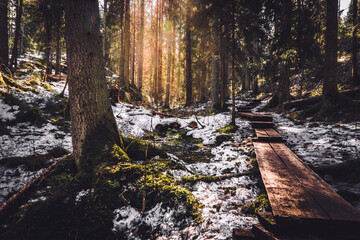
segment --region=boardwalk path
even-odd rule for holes
[[[319,230],[331,232],[335,229],[342,229],[345,231],[339,235],[345,239],[360,239],[360,234],[359,230],[360,224],[360,211],[347,202],[339,195],[321,178],[312,170],[295,154],[285,145],[283,140],[273,127],[272,117],[269,115],[257,114],[248,111],[237,113],[242,117],[250,120],[257,136],[253,140],[256,156],[262,179],[264,183],[272,209],[272,214],[275,222],[279,229],[287,230],[295,228],[305,230]],[[255,230],[262,232],[268,231],[262,226],[255,226]],[[283,239],[274,236],[266,239]]]

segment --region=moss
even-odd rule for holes
[[[191,186],[195,184],[200,181],[207,182],[207,183],[219,181],[220,179],[219,177],[215,176],[209,176],[199,175],[195,174],[197,175],[193,175],[182,177],[181,179],[181,183],[186,184],[190,184]]]
[[[228,124],[230,125],[227,125],[217,130],[216,131],[216,132],[221,133],[235,133],[238,128],[236,125]]]
[[[224,194],[230,194],[231,196],[235,196],[236,194],[236,187],[223,187],[222,189],[224,190]]]
[[[145,140],[142,140],[137,138],[127,137],[128,138],[124,138],[124,147],[125,151],[132,160],[141,160],[150,159],[156,156],[165,157],[166,157],[166,153],[158,147],[157,147]]]
[[[257,197],[255,201],[244,205],[241,210],[245,213],[250,214],[255,214],[260,211],[265,211],[269,212],[271,211],[271,207],[270,203],[266,194],[261,194],[261,195]]]
[[[130,162],[130,158],[129,157],[122,148],[121,149],[118,145],[114,144],[116,145],[113,145],[113,149],[111,153],[114,159],[119,162]]]

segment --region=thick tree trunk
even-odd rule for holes
[[[144,31],[145,11],[145,5],[144,1],[146,0],[140,0],[140,23],[139,42],[139,47],[138,70],[138,87],[140,95],[141,100],[142,98],[142,94],[143,76],[143,62],[144,42]]]
[[[337,83],[337,43],[338,21],[338,0],[326,0],[327,6],[326,26],[325,37],[325,61],[323,95],[322,107],[324,111],[329,108],[333,104],[331,103],[336,103],[338,94]]]
[[[10,63],[10,67],[13,68],[17,69],[17,64],[18,50],[19,40],[21,24],[22,12],[23,0],[17,0],[16,4],[16,11],[15,30],[15,34],[14,41]]]
[[[358,0],[353,0],[353,23],[352,50],[352,73],[353,83],[359,85],[360,85],[360,80],[358,74],[358,61],[357,57],[358,51],[357,34],[358,24]]]
[[[190,106],[193,102],[192,97],[192,70],[191,47],[192,49],[191,42],[190,15],[190,7],[186,5],[186,12],[185,33],[185,49],[186,69],[186,78],[185,82],[186,94],[186,106]]]
[[[213,56],[211,68],[212,68],[211,92],[212,108],[215,110],[219,110],[220,108],[219,87],[219,52],[220,52],[219,47],[218,21],[216,18],[213,23],[212,30],[212,34],[213,52]]]
[[[69,98],[72,129],[73,152],[78,170],[85,175],[92,174],[94,169],[102,159],[99,155],[107,149],[111,149],[114,144],[120,144],[120,138],[119,134],[108,96],[108,92],[105,74],[105,69],[100,31],[100,21],[98,0],[65,0],[67,54],[69,87]]]
[[[7,17],[8,9],[8,0],[0,0],[0,70],[2,66],[3,65],[8,66],[9,62],[9,55],[8,36],[8,15]]]

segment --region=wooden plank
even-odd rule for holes
[[[314,219],[319,219],[328,220],[330,219],[324,210],[319,207],[319,206],[293,174],[289,170],[277,155],[269,143],[253,142],[254,145],[259,167],[264,184],[272,207],[273,213],[276,218]]]
[[[267,121],[252,121],[251,123],[254,129],[255,128],[271,128],[275,125],[271,122]]]
[[[272,128],[267,128],[265,129],[264,129],[270,138],[277,139],[282,139],[281,135]]]
[[[264,129],[256,128],[255,127],[255,132],[257,136],[258,139],[269,138],[268,134],[267,133]]]
[[[260,114],[251,113],[247,112],[239,112],[238,114],[239,116],[250,120],[257,121],[270,121],[270,123],[273,119],[272,116],[268,115]]]
[[[282,160],[287,167],[296,177],[325,212],[329,215],[332,220],[341,221],[347,221],[360,222],[360,211],[358,210],[345,200],[332,189],[329,185],[307,166],[285,145],[281,143],[271,143],[271,145],[274,150]]]

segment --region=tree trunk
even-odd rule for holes
[[[357,85],[360,85],[360,80],[358,74],[358,61],[357,57],[358,49],[357,39],[358,19],[358,0],[353,0],[353,23],[352,50],[352,73],[353,83]]]
[[[338,94],[337,83],[337,43],[338,21],[338,0],[327,0],[326,30],[325,33],[325,60],[324,79],[323,94],[322,109],[326,111],[327,109],[331,107],[333,103],[336,103]]]
[[[129,72],[130,68],[130,20],[131,22],[130,15],[130,0],[126,0],[125,9],[125,18],[124,41],[124,52],[125,56],[124,67],[124,81],[126,89],[129,90],[129,83],[130,83],[129,79],[130,75],[129,76],[130,70]]]
[[[171,29],[167,29],[167,51],[167,76],[166,87],[165,102],[164,106],[165,108],[169,108],[170,106],[170,91],[171,73],[172,54],[172,32],[169,30]]]
[[[158,52],[159,52],[158,50],[159,28],[159,23],[158,25],[159,17],[159,0],[157,0],[156,3],[156,10],[155,29],[155,62],[154,77],[153,88],[154,102],[157,108],[158,102],[158,83],[159,79],[158,78],[159,74],[158,65],[159,61],[157,60],[159,59]]]
[[[108,62],[109,58],[109,48],[107,28],[107,24],[108,8],[108,4],[109,0],[104,0],[104,25],[103,48],[103,52],[104,56],[105,64]]]
[[[111,149],[114,144],[120,144],[120,137],[110,104],[105,74],[105,68],[100,30],[100,21],[98,0],[65,0],[67,54],[69,87],[69,99],[72,129],[73,152],[79,172],[87,176],[91,175],[98,164],[103,160],[101,156],[106,149]]]
[[[138,55],[139,53],[138,62],[138,87],[140,95],[140,100],[142,100],[142,96],[143,68],[143,62],[144,42],[144,31],[145,11],[145,5],[144,1],[146,0],[140,0],[140,23],[139,42],[139,50]]]
[[[163,81],[162,78],[163,62],[162,58],[163,52],[163,32],[162,30],[163,26],[162,21],[163,23],[163,0],[160,0],[159,12],[159,16],[158,29],[159,33],[158,60],[158,75],[157,88],[159,104],[162,105],[163,103],[163,89],[162,85]]]
[[[8,10],[8,0],[0,0],[0,70],[2,67],[2,65],[8,66],[9,62],[9,55],[8,36],[8,14],[7,16]]]
[[[131,84],[134,85],[135,85],[135,61],[136,53],[135,55],[136,47],[136,0],[134,0],[133,7],[133,32],[132,43],[133,41],[132,48],[132,56],[131,73]]]
[[[61,20],[62,14],[58,12],[57,11],[56,21],[56,57],[55,73],[56,75],[60,74],[60,69],[61,51]]]
[[[124,16],[125,6],[124,1],[120,1],[120,35],[121,33],[120,40],[120,55],[119,72],[119,76],[120,86],[122,87],[126,87],[125,79],[124,75],[125,63],[125,51],[124,40],[125,36],[124,32]]]
[[[21,24],[22,12],[23,0],[17,0],[16,4],[16,11],[15,30],[15,34],[14,41],[10,63],[10,67],[16,69],[17,67],[18,48],[19,39],[20,33]]]
[[[218,37],[219,39],[218,29],[218,21],[216,18],[213,23],[212,30],[212,38],[213,48],[214,54],[213,52],[212,67],[211,65],[212,71],[211,92],[212,107],[215,111],[220,109],[219,88],[219,44]]]
[[[185,85],[186,91],[186,106],[190,106],[193,102],[192,97],[192,71],[191,67],[192,67],[191,51],[192,45],[191,47],[191,42],[190,15],[190,10],[189,3],[188,1],[186,8],[186,12],[185,33],[185,49],[186,69],[186,78],[185,82],[186,86]]]
[[[48,5],[45,15],[46,16],[45,25],[45,58],[46,74],[51,74],[52,72],[52,66],[50,58],[51,58],[51,53],[52,35],[52,27],[53,27],[51,11],[52,13],[52,6],[50,5]]]

